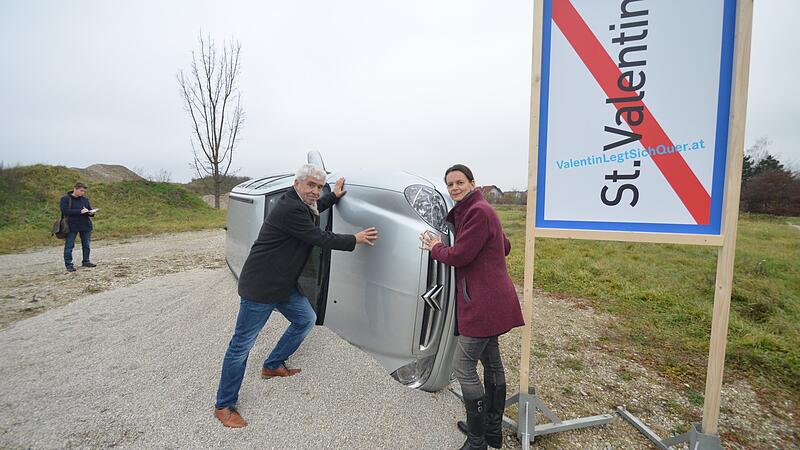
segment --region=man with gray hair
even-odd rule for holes
[[[315,165],[302,165],[295,174],[294,187],[281,197],[263,224],[241,271],[238,287],[240,306],[234,333],[224,357],[216,399],[215,415],[225,427],[240,428],[246,426],[246,422],[235,409],[249,353],[272,311],[276,309],[291,323],[261,368],[261,378],[286,377],[296,375],[301,369],[289,369],[284,363],[297,349],[315,324],[316,315],[308,300],[299,288],[298,280],[314,246],[335,250],[354,251],[356,244],[373,245],[378,236],[377,229],[370,227],[354,235],[336,234],[319,228],[319,214],[335,204],[346,194],[344,177],[337,180],[333,192],[321,197],[326,181],[326,173]]]

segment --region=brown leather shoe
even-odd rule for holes
[[[216,407],[214,413],[217,418],[225,427],[234,428],[242,428],[247,426],[247,422],[245,420],[234,408],[225,408],[217,409]]]
[[[293,376],[301,372],[301,369],[290,369],[283,364],[275,369],[268,369],[262,367],[261,372],[261,377],[265,379],[269,379],[275,377],[288,377]]]

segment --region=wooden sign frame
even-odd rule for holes
[[[536,228],[540,112],[542,73],[542,43],[544,0],[534,0],[534,14],[531,89],[527,211],[523,293],[523,313],[525,321],[521,339],[519,390],[519,412],[530,405],[523,405],[523,400],[531,390],[529,380],[534,291],[535,237],[672,243],[719,246],[716,275],[714,302],[701,434],[718,435],[719,412],[732,287],[739,205],[749,73],[753,9],[753,0],[736,0],[736,15],[731,95],[727,142],[726,176],[724,186],[723,214],[720,235],[594,231]],[[522,445],[528,446],[527,434]]]

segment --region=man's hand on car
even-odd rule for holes
[[[371,246],[374,245],[374,241],[378,240],[378,231],[375,227],[370,227],[359,232],[355,234],[357,244],[367,244]]]
[[[341,198],[343,196],[347,193],[347,191],[344,187],[345,183],[345,178],[342,177],[337,180],[333,192],[337,197],[337,198]]]

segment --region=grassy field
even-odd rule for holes
[[[130,181],[102,183],[84,179],[75,171],[59,166],[35,165],[0,169],[0,255],[44,245],[56,245],[63,242],[50,235],[52,223],[60,217],[59,200],[78,180],[85,181],[90,187],[87,193],[93,207],[100,209],[94,220],[93,240],[154,233],[173,232],[223,227],[225,223],[225,212],[208,207],[200,198],[180,185],[142,181]]]
[[[593,300],[595,307],[610,312],[620,319],[608,332],[607,339],[618,347],[634,351],[647,363],[677,382],[687,383],[702,396],[711,324],[717,249],[697,246],[546,239],[536,239],[535,286],[549,292],[569,294]],[[727,353],[726,376],[746,376],[764,394],[800,400],[800,231],[787,225],[786,218],[745,215],[740,216]],[[525,207],[498,205],[497,209],[513,247],[509,262],[510,273],[516,282],[523,283]]]

